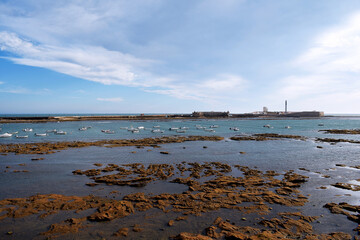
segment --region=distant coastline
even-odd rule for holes
[[[8,114],[0,115],[0,123],[10,123],[33,122],[41,122],[86,121],[109,120],[162,120],[185,119],[189,119],[193,120],[200,119],[226,119],[230,118],[249,119],[279,119],[286,118],[284,119],[314,118],[339,117],[360,117],[360,116],[343,115],[334,114],[325,116],[323,112],[316,111],[288,112],[250,113],[233,114],[229,112],[212,112],[194,112],[190,114],[118,114]]]

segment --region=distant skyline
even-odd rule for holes
[[[284,111],[284,100],[288,100],[288,111],[307,111],[318,110],[327,113],[360,113],[360,0],[341,1],[337,0],[279,0],[275,1],[259,0],[185,0],[181,1],[147,0],[120,1],[100,0],[96,1],[2,0],[0,4],[0,114],[57,113],[184,113],[196,111],[229,111],[233,113],[261,111],[264,105],[271,111]]]

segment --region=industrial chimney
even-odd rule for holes
[[[285,100],[285,113],[287,113],[287,100]]]

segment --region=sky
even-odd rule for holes
[[[183,0],[179,1],[159,0],[71,0],[0,0],[0,114],[63,113],[190,113],[194,111],[227,111],[238,113],[259,111],[266,105],[270,111],[283,111],[286,99],[289,111],[307,111],[318,110],[327,113],[360,113],[360,0],[275,0]]]

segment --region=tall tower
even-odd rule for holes
[[[287,100],[285,100],[285,113],[287,113]]]

